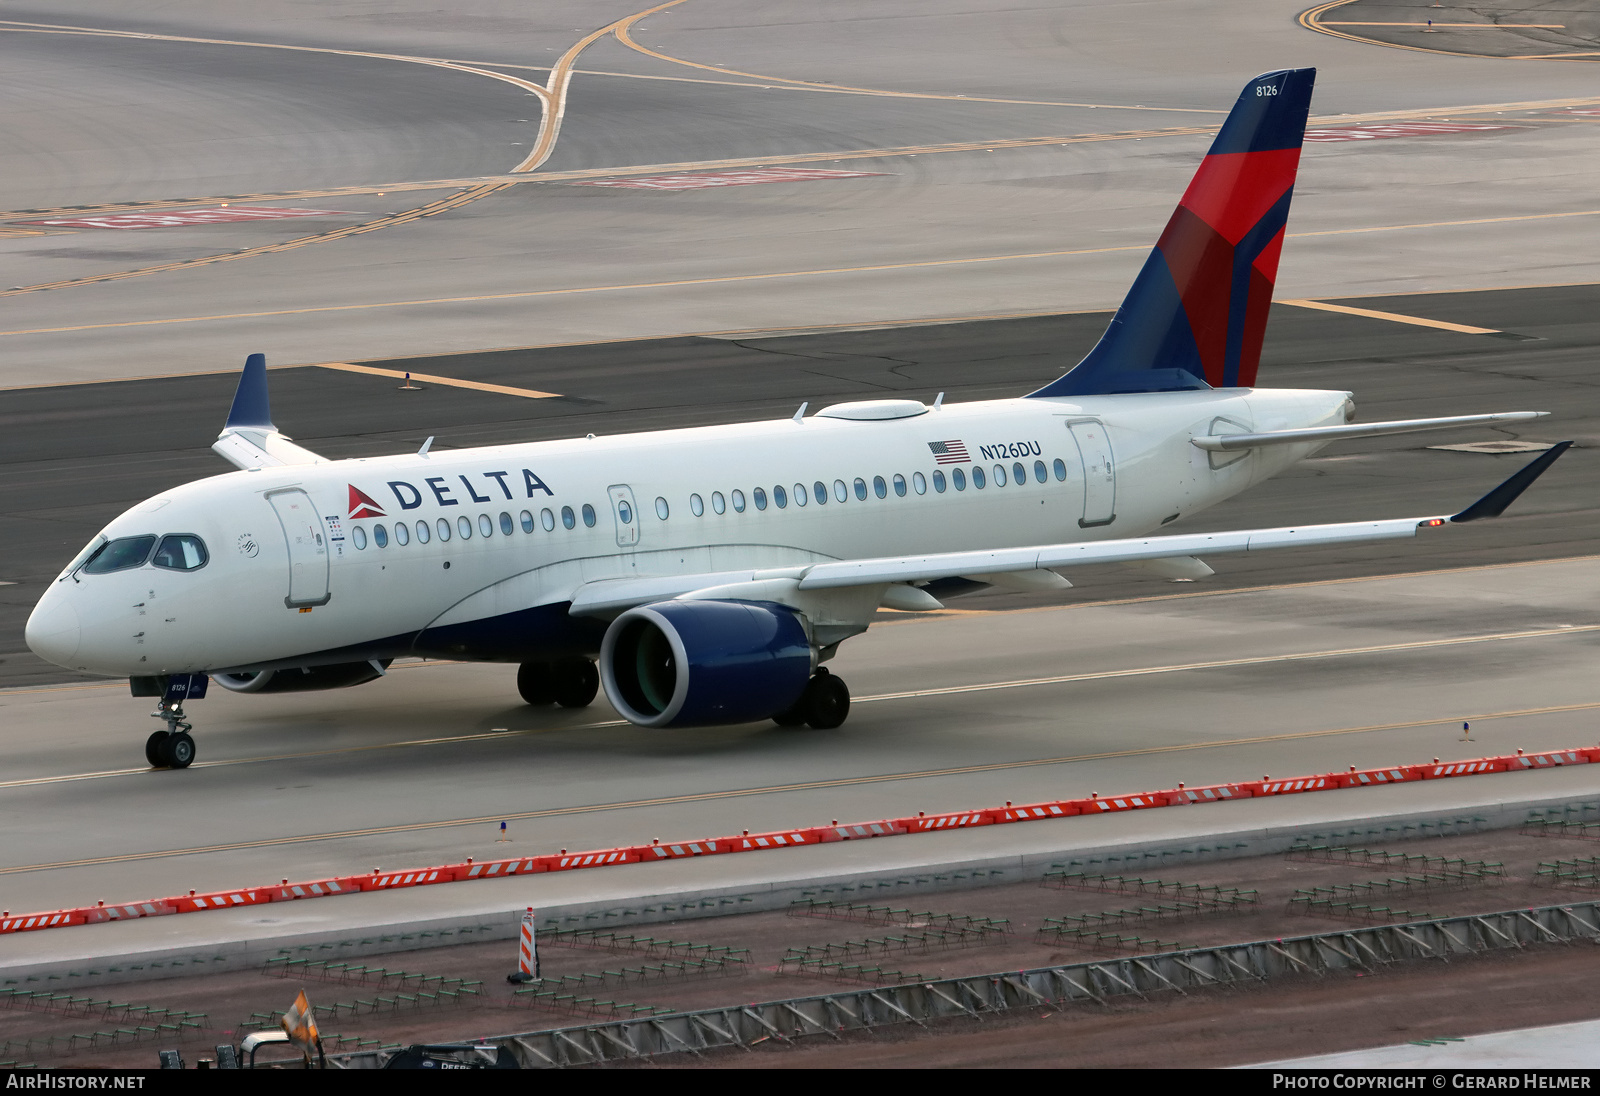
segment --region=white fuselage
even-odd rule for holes
[[[1011,399],[954,405],[891,419],[806,418],[238,471],[186,484],[132,508],[107,525],[102,537],[191,534],[203,539],[209,559],[188,572],[144,565],[106,574],[65,573],[42,598],[29,624],[29,642],[40,654],[70,668],[114,676],[190,673],[344,662],[414,653],[517,660],[536,647],[597,649],[593,626],[570,628],[565,608],[583,585],[610,579],[784,568],[825,561],[1133,537],[1215,504],[1317,450],[1315,442],[1212,455],[1189,443],[1196,436],[1338,424],[1348,420],[1347,392],[1236,389],[1067,399]]]

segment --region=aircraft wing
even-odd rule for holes
[[[295,444],[275,427],[271,420],[264,354],[251,354],[248,358],[223,430],[212,446],[213,450],[241,469],[261,468],[320,463],[327,459]]]
[[[1304,546],[1348,544],[1413,537],[1419,529],[1442,527],[1499,515],[1571,446],[1570,440],[1552,447],[1469,507],[1453,515],[1437,515],[1373,521],[1164,536],[1004,549],[843,561],[815,565],[798,581],[801,590],[884,583],[930,581],[943,578],[1111,562],[1133,562],[1170,557],[1190,557]]]
[[[577,616],[610,616],[636,605],[674,598],[784,600],[785,594],[851,587],[929,582],[944,578],[1023,573],[1081,565],[1186,558],[1287,548],[1361,543],[1414,537],[1418,531],[1498,516],[1572,445],[1569,440],[1553,446],[1467,508],[1451,515],[1428,515],[1394,519],[1176,535],[828,562],[780,568],[594,581],[577,588],[569,612]],[[931,597],[925,605],[905,604],[905,608],[934,608]]]

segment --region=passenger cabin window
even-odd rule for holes
[[[375,543],[378,548],[383,548],[387,546],[388,542],[388,534],[384,525],[380,523],[374,526],[373,537]]]
[[[926,490],[926,479],[922,473],[916,471],[912,478],[912,487],[916,494],[921,495],[925,494]]]
[[[425,544],[429,542],[430,538],[430,528],[427,520],[418,520],[415,525],[416,531],[416,536],[419,544]]]
[[[1034,473],[1036,481],[1042,484],[1047,482],[1048,476],[1047,470],[1043,461],[1034,461]]]
[[[704,503],[702,497],[697,494],[692,494],[690,498],[690,506],[692,514],[697,517],[703,516],[704,510]]]
[[[848,497],[848,488],[842,479],[834,481],[834,495],[837,500],[842,503],[847,501]]]
[[[741,513],[745,511],[746,505],[746,500],[743,491],[736,489],[731,492],[731,499],[734,511]]]
[[[819,504],[825,504],[828,498],[828,494],[826,486],[822,481],[816,481],[813,486],[813,496]]]
[[[764,511],[767,507],[767,495],[764,489],[760,487],[755,487],[752,492],[752,499],[758,511]]]
[[[633,513],[631,507],[625,499],[619,499],[617,502],[617,512],[618,520],[623,524],[631,524]]]
[[[723,495],[719,492],[713,492],[711,501],[713,510],[720,515],[725,513],[726,509],[726,501]]]
[[[531,512],[524,510],[519,514],[520,527],[525,534],[532,534],[535,528],[535,522]]]
[[[946,489],[946,480],[942,471],[935,470],[932,475],[934,487],[937,493],[944,493]]]
[[[806,490],[802,484],[796,483],[793,489],[793,496],[797,506],[805,507],[808,501],[808,495]]]
[[[394,534],[397,545],[404,546],[409,542],[410,536],[408,527],[404,522],[400,522],[395,525]]]
[[[1019,462],[1013,464],[1012,470],[1014,483],[1019,486],[1026,485],[1027,479],[1027,472],[1024,466]]]
[[[966,488],[966,478],[962,469],[956,467],[951,474],[951,480],[953,485],[957,491],[964,491]],[[979,473],[982,470],[974,469],[975,473]]]
[[[437,528],[438,539],[442,542],[448,542],[451,538],[451,526],[449,520],[441,517],[437,521],[436,530]]]
[[[478,521],[479,534],[486,538],[492,536],[494,531],[494,524],[488,515],[484,514],[479,516]]]
[[[574,512],[570,506],[564,506],[561,510],[561,518],[563,526],[570,531],[576,527],[576,521]]]
[[[898,497],[904,497],[907,492],[907,487],[905,477],[900,474],[895,474],[893,478],[893,483],[895,492]]]
[[[859,501],[865,501],[867,497],[867,486],[863,479],[858,477],[854,481],[854,493]]]
[[[1067,471],[1066,466],[1062,459],[1058,458],[1053,461],[1053,469],[1054,475],[1057,481],[1064,481],[1067,477]]]
[[[659,519],[664,521],[668,519],[670,512],[669,504],[664,497],[657,497],[655,501],[655,508]]]
[[[786,489],[781,485],[776,485],[773,490],[773,500],[776,506],[780,509],[786,508],[788,500]]]
[[[456,526],[460,539],[466,540],[471,538],[472,534],[472,524],[471,519],[463,515],[457,519]]]
[[[356,549],[363,550],[367,547],[367,535],[364,528],[360,526],[353,526],[351,532],[351,539]]]
[[[103,574],[138,567],[145,563],[158,539],[153,535],[119,538],[105,543],[91,555],[83,567],[84,574]]]
[[[995,464],[993,470],[993,477],[996,486],[1002,486],[1006,485],[1007,479],[1005,467],[1000,464]]]
[[[540,519],[543,529],[548,532],[553,531],[555,527],[555,519],[553,513],[550,509],[546,508],[541,511]]]
[[[197,536],[185,534],[163,536],[151,561],[155,567],[183,571],[192,571],[204,566],[208,560],[208,555],[202,540]]]
[[[513,520],[509,513],[503,512],[499,515],[499,524],[502,534],[508,536],[512,535],[514,528]]]
[[[582,516],[585,527],[593,528],[596,523],[596,513],[592,505],[585,503],[582,507]]]

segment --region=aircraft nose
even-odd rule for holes
[[[28,646],[38,656],[58,665],[69,668],[80,647],[81,639],[81,627],[78,614],[66,598],[52,590],[42,598],[30,616],[25,629],[25,639]]]

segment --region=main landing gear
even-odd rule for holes
[[[779,726],[792,727],[806,724],[814,729],[823,730],[836,729],[846,720],[850,706],[850,694],[844,682],[830,673],[826,668],[819,668],[809,681],[799,700],[789,709],[772,717]]]
[[[170,701],[162,700],[151,717],[165,720],[168,729],[155,731],[146,741],[145,756],[152,767],[160,768],[185,769],[193,762],[196,751],[194,740],[188,732],[192,729],[191,724],[185,721],[181,701]]]
[[[574,657],[547,662],[525,662],[520,665],[517,678],[518,691],[527,704],[538,706],[554,703],[567,708],[580,708],[588,706],[596,697],[599,686],[599,675],[595,662],[586,658]]]

